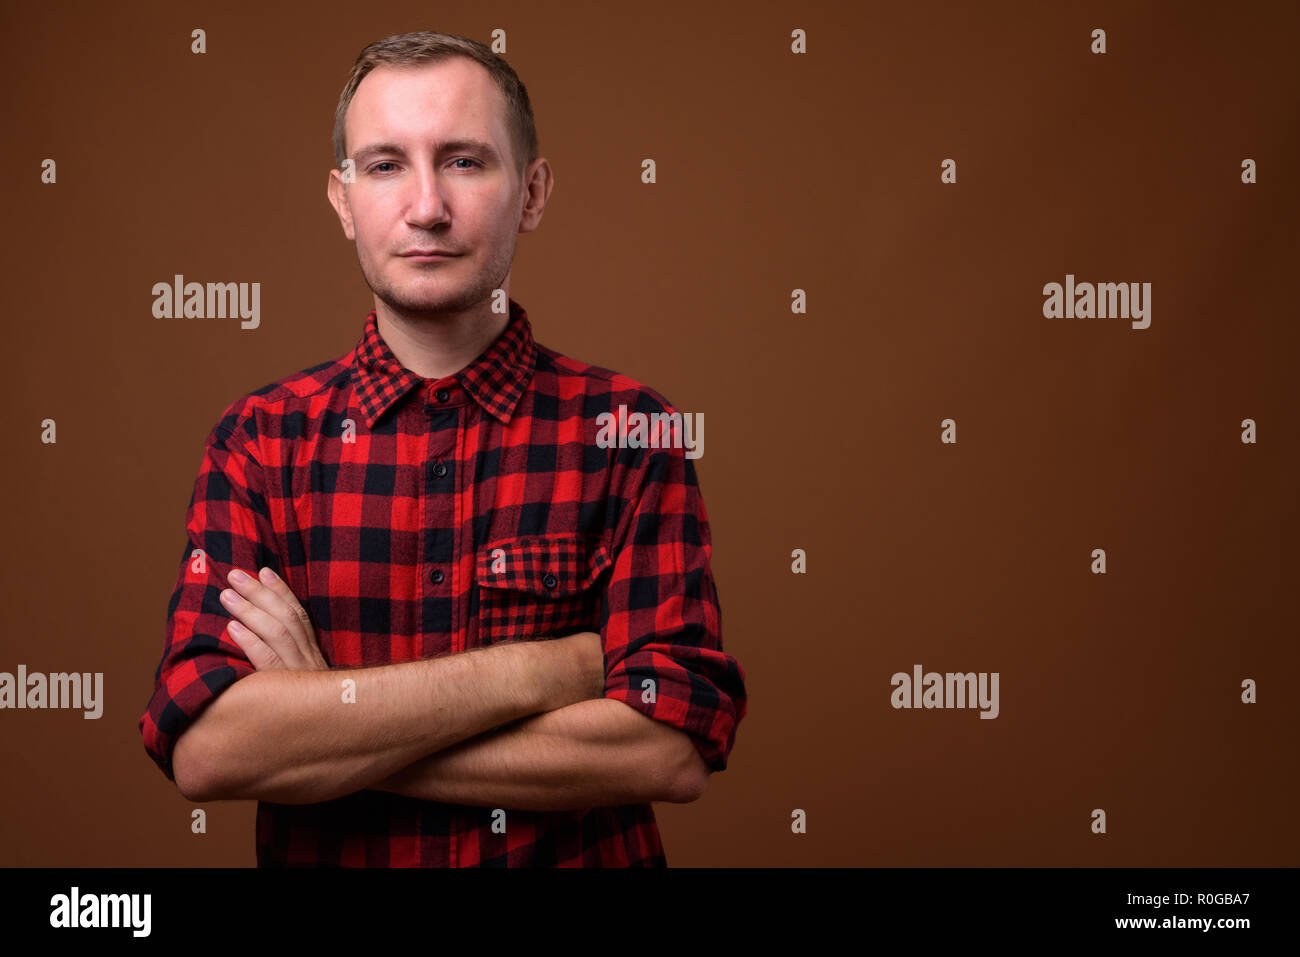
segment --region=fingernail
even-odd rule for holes
[[[268,567],[263,567],[259,573],[260,579],[266,584],[274,584],[277,578],[274,572]]]
[[[243,627],[236,621],[232,620],[229,624],[229,629],[234,633],[242,633]]]
[[[250,576],[238,569],[234,569],[230,574],[230,579],[241,584],[251,581]]]

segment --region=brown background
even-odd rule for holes
[[[1276,865],[1300,863],[1296,751],[1297,330],[1297,5],[800,3],[738,4],[305,4],[299,9],[257,4],[4,5],[6,435],[0,671],[104,671],[104,718],[86,722],[78,711],[1,711],[0,865],[252,865],[254,803],[209,804],[207,835],[190,834],[189,805],[146,758],[135,724],[150,695],[190,492],[208,429],[233,398],[353,348],[372,299],[326,197],[333,107],[362,45],[409,29],[508,37],[507,57],[528,87],[557,184],[539,232],[521,237],[511,287],[544,345],[640,379],[708,422],[699,473],[712,524],[726,648],[745,666],[751,698],[729,765],[697,804],[656,806],[670,865]],[[931,671],[999,671],[1002,714],[891,709],[889,676],[918,663]],[[196,281],[261,282],[262,324],[153,318],[151,286],[179,272]],[[1042,286],[1070,272],[1080,281],[1152,282],[1152,324],[1042,317]],[[809,315],[790,315],[793,288],[808,290]],[[958,420],[958,445],[938,441],[944,417]],[[791,549],[807,549],[808,575],[790,573]],[[57,186],[38,181],[43,158],[58,161]],[[1239,702],[1244,677],[1259,682],[1259,704]],[[208,53],[189,53],[192,28],[207,29]],[[957,159],[957,185],[939,183],[941,160]],[[643,157],[658,161],[658,184],[639,182]],[[1107,549],[1108,575],[1089,573],[1095,547]],[[808,811],[808,834],[791,834],[791,809]],[[1244,157],[1258,162],[1258,185],[1239,182]],[[808,54],[789,52],[793,28],[808,31]],[[57,445],[38,441],[44,417],[57,420]],[[1093,28],[1106,29],[1109,53],[1089,52]],[[1245,417],[1258,421],[1258,445],[1240,443]],[[1108,834],[1089,831],[1095,807],[1108,811]]]

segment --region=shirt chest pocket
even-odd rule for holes
[[[492,542],[479,549],[476,559],[476,579],[478,599],[478,644],[483,646],[510,641],[560,637],[580,631],[599,631],[604,574],[612,562],[602,541],[578,535],[530,536]]]

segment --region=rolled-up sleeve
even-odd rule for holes
[[[611,491],[620,510],[612,538],[612,573],[604,595],[601,621],[606,663],[605,697],[618,700],[689,735],[710,771],[723,771],[747,706],[744,672],[737,660],[723,650],[720,606],[710,565],[712,535],[692,460],[680,443],[669,443],[667,430],[654,429],[660,448],[618,449]],[[644,399],[637,402],[637,410],[674,413],[670,404]]]
[[[264,565],[279,570],[262,469],[250,452],[251,420],[237,413],[238,403],[225,413],[208,437],[186,517],[187,539],[176,584],[168,605],[163,652],[156,674],[154,692],[138,724],[146,751],[168,778],[174,781],[172,753],[179,736],[220,692],[256,670],[227,632],[231,619],[218,598],[233,567],[254,573]]]

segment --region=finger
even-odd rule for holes
[[[257,579],[239,569],[232,569],[229,580],[239,595],[281,623],[287,630],[297,648],[297,654],[309,657],[315,644],[315,636],[305,615],[300,609],[296,599],[286,585],[283,593],[279,593]],[[270,635],[265,634],[253,623],[245,621],[265,639]],[[240,582],[237,574],[247,576]],[[282,594],[288,596],[287,603]]]
[[[304,655],[300,642],[293,629],[285,623],[284,616],[278,618],[229,588],[220,593],[220,599],[227,611],[249,629],[277,655],[287,668],[298,668],[302,666]],[[292,623],[293,617],[289,614],[288,618]]]
[[[259,571],[259,579],[264,586],[279,597],[284,604],[288,608],[297,616],[303,636],[300,648],[306,662],[305,667],[323,670],[330,667],[321,652],[319,642],[311,622],[310,615],[286,582],[269,566],[263,566]]]
[[[280,599],[297,617],[309,634],[314,634],[309,615],[287,584],[270,568],[264,566],[259,572],[258,577],[262,584]]]
[[[293,610],[281,595],[241,569],[232,569],[228,579],[232,587],[240,596],[278,620],[293,633],[295,640],[301,643],[307,637],[302,616]],[[292,592],[288,592],[290,602],[297,604]],[[247,576],[242,580],[239,579],[239,575]]]
[[[243,627],[236,621],[231,621],[227,630],[232,641],[241,648],[245,655],[258,671],[285,667],[282,662],[276,654],[255,634]]]

